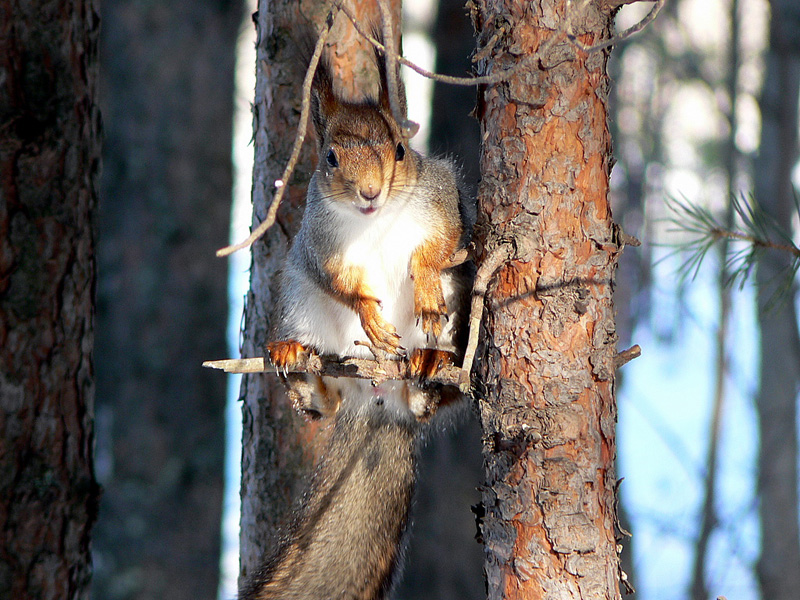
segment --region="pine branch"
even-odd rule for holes
[[[729,277],[724,283],[729,286],[738,279],[741,287],[752,273],[760,253],[769,250],[781,252],[793,258],[780,289],[788,289],[800,265],[800,250],[784,227],[777,223],[759,207],[753,198],[734,197],[731,202],[739,225],[739,229],[731,229],[723,225],[711,211],[688,200],[666,199],[666,205],[673,215],[667,220],[675,226],[669,230],[691,235],[686,242],[673,244],[675,252],[687,255],[680,268],[682,278],[696,276],[709,250],[717,243],[726,240],[744,243],[745,247],[729,246],[727,254],[724,258]]]

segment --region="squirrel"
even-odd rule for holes
[[[463,349],[463,309],[470,285],[469,266],[450,267],[450,257],[468,241],[469,211],[451,160],[425,157],[411,149],[391,111],[385,56],[375,53],[380,79],[379,96],[352,103],[336,95],[330,65],[321,60],[312,82],[311,110],[320,161],[309,183],[304,217],[279,276],[272,339],[266,349],[275,368],[288,370],[306,353],[364,358],[397,359],[407,356],[413,379],[373,384],[368,380],[288,374],[290,396],[301,411],[334,418],[333,431],[293,520],[274,554],[240,591],[240,600],[329,599],[378,600],[389,596],[401,563],[414,484],[420,434],[436,409],[461,397],[454,391],[427,381],[443,366],[455,363]],[[404,88],[398,93],[403,113],[407,112]]]

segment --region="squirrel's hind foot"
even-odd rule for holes
[[[419,378],[423,380],[432,378],[442,369],[455,364],[455,355],[451,352],[436,349],[426,348],[418,348],[413,351],[409,360],[409,373],[413,377]]]
[[[286,370],[296,365],[301,359],[309,354],[309,350],[295,340],[287,340],[283,341],[278,341],[267,343],[267,352],[273,365],[279,370]]]

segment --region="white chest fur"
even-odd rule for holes
[[[411,286],[410,271],[410,260],[413,252],[425,239],[427,233],[418,216],[414,218],[407,207],[396,208],[388,204],[376,215],[353,215],[353,210],[347,210],[346,218],[342,219],[341,233],[343,266],[359,267],[363,269],[366,284],[372,289],[384,305],[384,311],[391,308],[386,305],[396,302],[406,287]]]
[[[383,319],[395,327],[400,337],[400,343],[407,351],[429,346],[431,341],[417,323],[414,313],[414,284],[410,274],[410,263],[413,252],[429,237],[428,223],[404,206],[385,205],[381,210],[370,215],[362,215],[349,206],[338,206],[326,216],[334,222],[328,223],[337,234],[335,249],[343,267],[354,267],[359,269],[369,290],[381,303],[380,310]],[[321,354],[368,358],[374,357],[367,348],[356,343],[368,341],[357,313],[320,286],[310,271],[302,266],[302,253],[294,253],[289,267],[284,273],[286,290],[290,290],[294,297],[283,302],[293,308],[285,314],[281,328],[286,339],[294,339]],[[329,389],[338,389],[342,398],[371,402],[381,398],[399,414],[406,414],[418,389],[403,382],[387,383],[385,389],[373,388],[368,381],[346,379],[325,381]],[[455,289],[450,274],[442,274],[443,290],[449,306],[453,306],[451,297]],[[436,342],[437,347],[450,350],[452,320],[445,325],[445,330]]]
[[[425,225],[408,207],[389,204],[371,215],[363,215],[348,205],[335,206],[328,217],[335,222],[329,223],[337,233],[336,251],[341,257],[342,266],[359,268],[363,274],[363,282],[381,303],[380,312],[385,321],[394,326],[401,337],[400,344],[408,350],[420,347],[426,344],[426,336],[415,323],[413,281],[410,275],[410,260],[414,250],[422,244],[427,236]],[[319,287],[307,271],[299,268],[286,270],[287,289],[297,293],[292,309],[285,317],[284,330],[288,338],[295,339],[323,354],[372,358],[370,350],[355,343],[368,341],[356,312]]]

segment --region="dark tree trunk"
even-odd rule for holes
[[[618,559],[615,546],[614,475],[616,409],[614,395],[616,334],[612,298],[613,272],[619,252],[608,203],[610,140],[607,127],[607,51],[588,54],[572,47],[562,35],[539,59],[514,72],[506,83],[485,87],[479,99],[483,145],[479,199],[478,241],[482,263],[502,241],[513,240],[517,258],[500,270],[488,292],[483,346],[477,358],[477,390],[484,434],[485,477],[483,530],[489,598],[618,598]],[[476,2],[474,16],[480,48],[497,34],[487,58],[478,65],[483,73],[512,67],[548,42],[565,18],[568,2],[506,2]],[[584,43],[595,43],[610,36],[611,14],[592,2],[585,13],[572,15],[574,29]]]
[[[236,36],[244,14],[241,1],[146,3],[112,0],[103,2],[102,66],[106,135],[100,227],[97,358],[98,433],[98,476],[105,489],[95,543],[95,597],[102,599],[205,599],[217,598],[223,482],[225,381],[217,374],[201,368],[202,361],[226,356],[227,267],[213,252],[228,240],[232,182],[231,150]]]
[[[407,566],[397,597],[406,599],[471,600],[485,597],[483,573],[483,549],[476,539],[475,517],[470,508],[481,500],[477,488],[481,478],[480,431],[473,411],[466,412],[444,433],[433,434],[421,452],[418,485],[413,511],[414,528],[410,539]],[[479,124],[471,112],[475,105],[476,89],[472,86],[468,87],[434,83],[430,143],[431,153],[452,156],[462,168],[463,179],[472,197],[478,185]],[[472,69],[471,55],[475,47],[474,33],[463,0],[440,0],[432,39],[436,47],[436,72],[456,76],[468,76]]]
[[[433,154],[453,155],[462,169],[462,176],[469,190],[474,194],[479,178],[478,168],[480,149],[480,133],[478,121],[472,113],[476,101],[477,93],[475,86],[457,86],[436,82],[434,87],[431,123],[430,148]],[[436,72],[461,77],[470,75],[473,71],[472,57],[476,45],[473,28],[470,22],[465,3],[461,0],[439,0],[437,16],[433,33],[433,41],[436,47]]]
[[[759,291],[759,319],[761,335],[761,379],[757,399],[760,439],[758,486],[763,550],[757,567],[762,597],[771,600],[787,600],[797,598],[800,587],[800,535],[798,528],[797,462],[798,458],[797,425],[797,396],[800,385],[800,341],[793,294],[768,305],[768,301],[776,291],[776,284],[788,277],[791,258],[776,252],[766,253],[759,262],[757,276]],[[795,209],[791,173],[798,157],[798,94],[800,90],[800,8],[794,0],[773,0],[769,47],[766,58],[766,72],[761,100],[762,128],[759,154],[754,165],[755,196],[761,207],[783,226],[791,223]]]
[[[41,1],[13,0],[0,6],[0,59],[3,63],[0,90],[0,465],[0,597],[17,600],[32,599],[72,600],[89,598],[90,562],[90,531],[96,517],[98,494],[92,459],[93,437],[93,298],[95,282],[93,214],[96,206],[100,127],[96,99],[98,18],[93,1]]]

